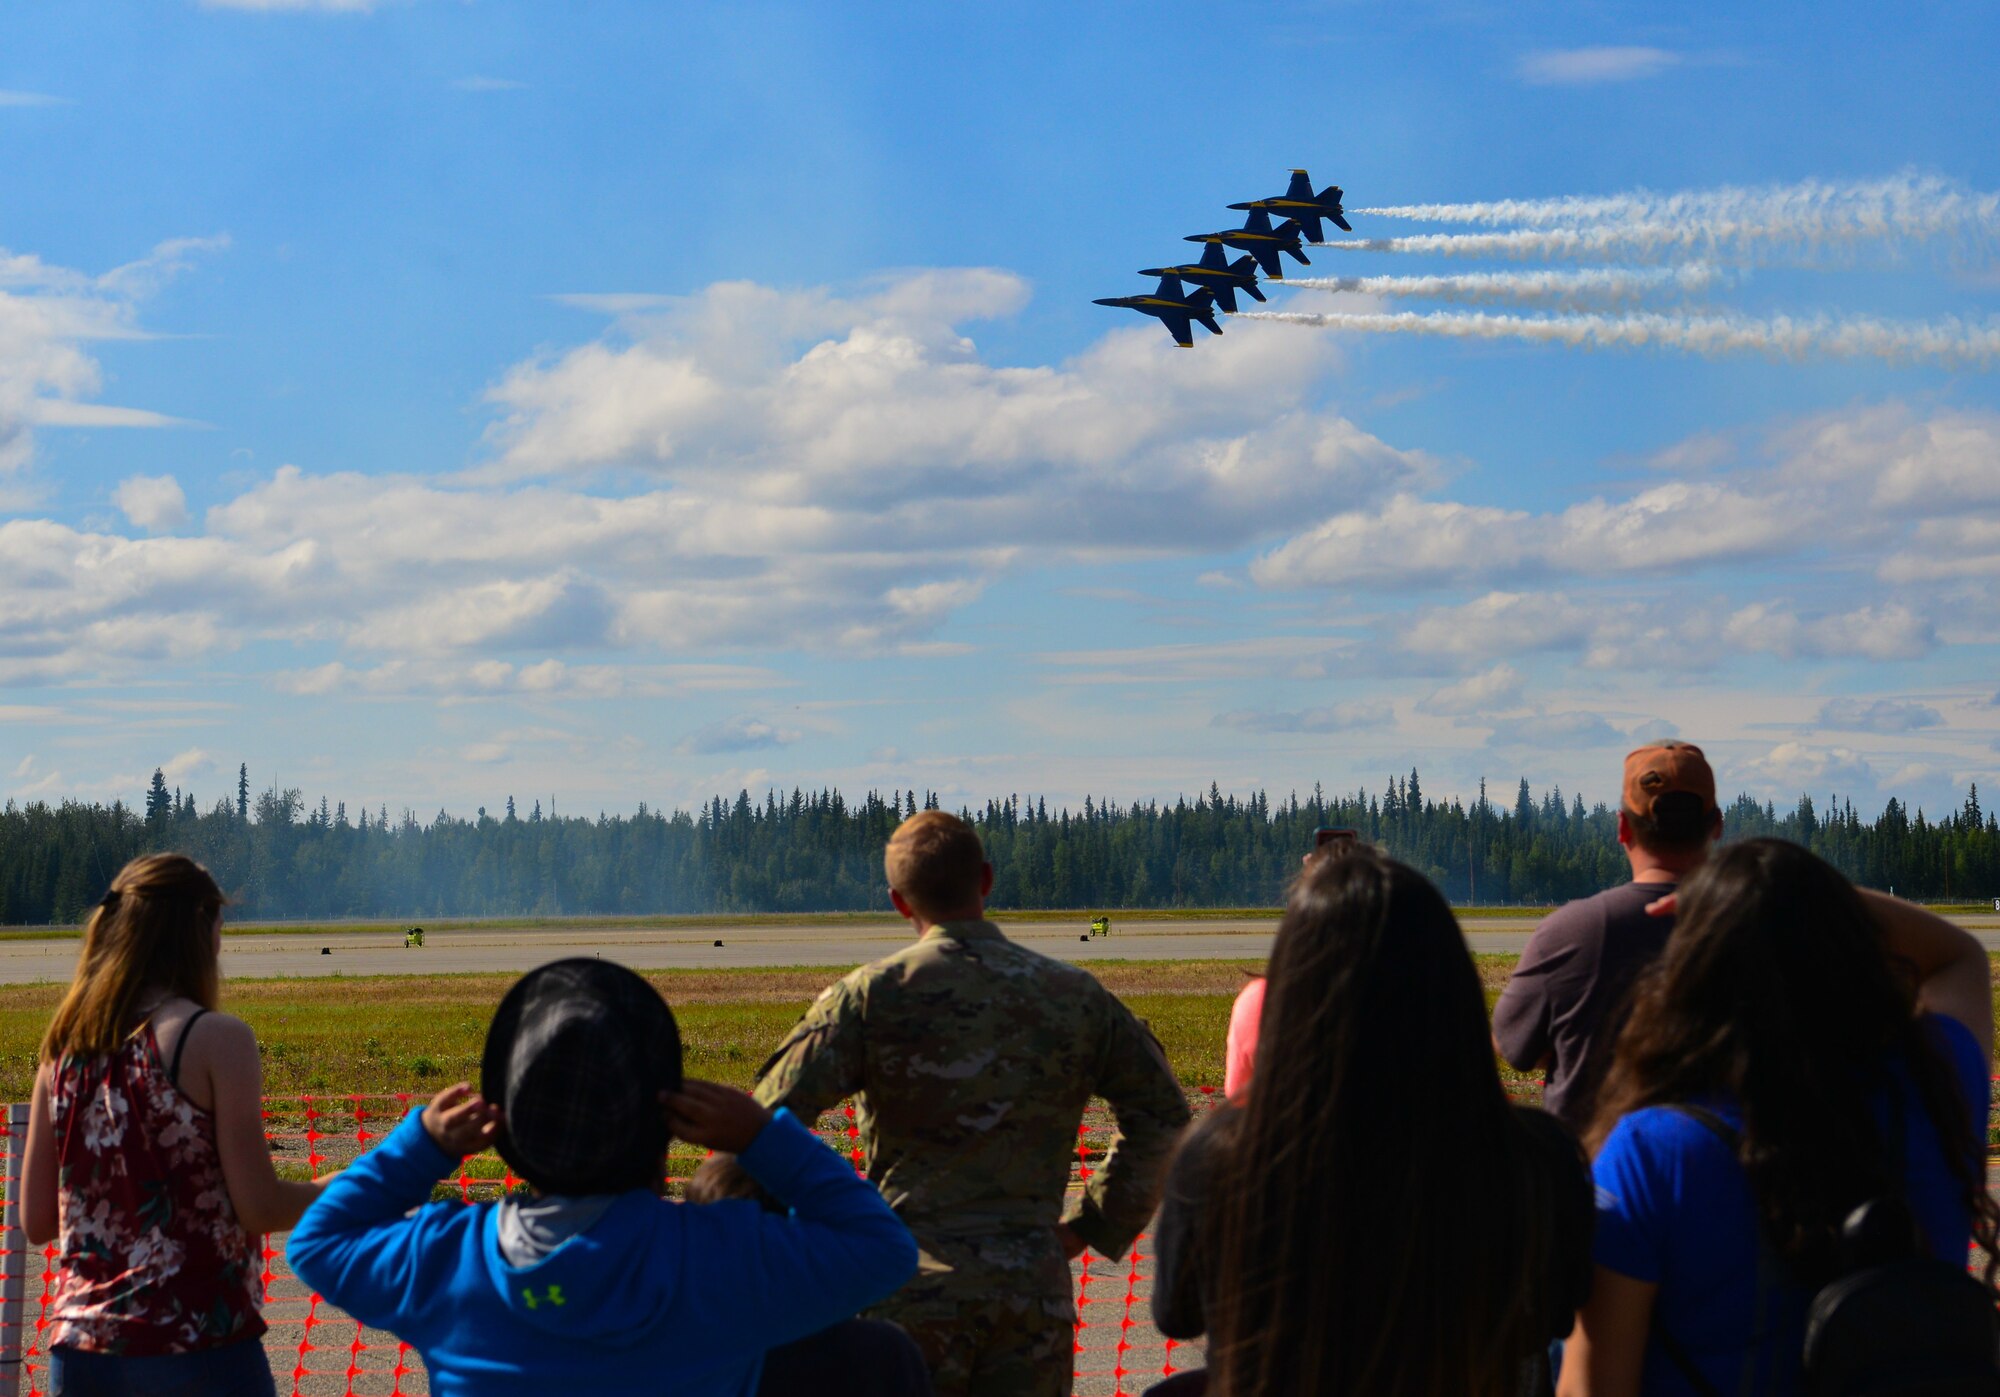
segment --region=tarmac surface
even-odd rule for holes
[[[642,970],[806,966],[849,967],[884,956],[909,941],[906,923],[886,920],[878,924],[738,924],[593,927],[586,923],[559,928],[430,930],[423,948],[405,948],[401,932],[373,929],[316,933],[250,933],[226,936],[221,960],[227,979],[341,975],[516,973],[564,956],[602,955]],[[1079,965],[1099,960],[1261,959],[1268,955],[1275,924],[1250,918],[1120,923],[1115,917],[1109,938],[1083,939],[1088,923],[1020,923],[1008,933],[1030,948]],[[77,939],[0,940],[0,985],[68,980],[76,967]],[[1519,954],[1535,924],[1530,919],[1472,918],[1463,925],[1475,953]],[[1990,951],[2000,951],[2000,915],[1982,914],[1955,918],[1978,936]]]

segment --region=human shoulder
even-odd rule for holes
[[[1697,1162],[1712,1165],[1735,1162],[1734,1149],[1697,1113],[1676,1104],[1641,1107],[1618,1119],[1597,1155],[1596,1166],[1600,1177],[1609,1169],[1677,1170]],[[1739,1128],[1734,1109],[1725,1104],[1702,1109],[1708,1117],[1730,1131]]]
[[[1953,1079],[1968,1102],[1981,1108],[1987,1103],[1991,1090],[1991,1070],[1985,1055],[1971,1029],[1954,1018],[1939,1014],[1925,1014],[1919,1019],[1922,1033],[1951,1069]]]

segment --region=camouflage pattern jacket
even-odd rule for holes
[[[855,1097],[868,1176],[922,1245],[1050,1228],[1064,1220],[1098,1253],[1114,1257],[1128,1249],[1153,1213],[1165,1165],[1191,1112],[1153,1035],[1089,973],[1014,944],[991,921],[940,923],[906,949],[854,971],[825,991],[761,1070],[754,1095],[768,1106],[786,1105],[805,1122],[848,1096]],[[1109,1102],[1117,1124],[1111,1148],[1091,1174],[1075,1212],[1062,1216],[1084,1106],[1093,1095]]]

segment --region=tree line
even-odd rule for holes
[[[70,801],[0,808],[0,924],[69,924],[82,920],[122,863],[145,851],[178,849],[208,865],[228,892],[237,919],[386,918],[824,911],[885,908],[880,851],[905,816],[940,803],[933,793],[870,791],[856,801],[835,790],[741,793],[694,809],[583,817],[514,807],[469,818],[357,811],[275,786],[252,799],[247,770],[239,770],[236,792],[205,811],[156,772],[142,808]],[[1537,796],[1523,777],[1510,805],[1487,798],[1430,800],[1415,769],[1376,792],[1236,795],[1210,790],[1172,803],[1085,800],[1077,810],[1011,794],[961,812],[977,825],[996,868],[995,908],[1076,908],[1273,906],[1320,825],[1348,826],[1424,872],[1456,903],[1552,903],[1608,888],[1627,877],[1613,810],[1552,788]],[[1934,820],[1893,798],[1868,822],[1849,800],[1802,798],[1787,812],[1740,794],[1724,812],[1727,837],[1773,834],[1806,844],[1858,881],[1926,900],[2000,897],[2000,829],[1972,786],[1960,807]]]

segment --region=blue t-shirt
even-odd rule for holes
[[[1659,1286],[1651,1325],[1670,1332],[1719,1392],[1795,1393],[1799,1388],[1808,1292],[1765,1278],[1763,1343],[1752,1342],[1758,1304],[1758,1214],[1747,1176],[1726,1144],[1695,1119],[1672,1109],[1650,1106],[1618,1121],[1593,1165],[1597,1194],[1596,1263],[1618,1273]],[[1891,1064],[1893,1090],[1901,1097],[1908,1126],[1905,1174],[1911,1206],[1935,1255],[1959,1265],[1966,1262],[1972,1221],[1936,1133],[1924,1113],[1905,1062]],[[1953,1020],[1932,1016],[1925,1027],[1949,1063],[1973,1119],[1975,1141],[1984,1142],[1989,1090],[1989,1067],[1969,1029]],[[1641,1389],[1650,1397],[1696,1392],[1657,1342],[1649,1344]],[[1702,1103],[1740,1130],[1740,1111],[1728,1101]],[[1884,1131],[1890,1128],[1888,1092],[1872,1104]]]

